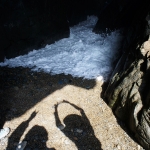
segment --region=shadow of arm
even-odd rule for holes
[[[90,125],[89,119],[87,117],[83,109],[74,104],[69,102],[70,101],[63,100],[64,103],[68,103],[69,104],[79,111],[80,111],[81,114],[83,119],[84,119],[84,121]]]
[[[58,110],[57,107],[58,109],[58,104],[56,104],[55,107],[55,113],[54,111],[55,120],[57,128],[60,128],[58,129],[63,130],[64,128],[64,126],[61,122],[58,114]]]

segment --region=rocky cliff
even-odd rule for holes
[[[105,92],[105,97],[107,100],[109,105],[112,109],[114,113],[119,119],[123,120],[132,132],[134,134],[135,138],[146,150],[150,150],[150,92],[149,88],[150,78],[149,80],[150,72],[150,46],[149,31],[150,19],[149,15],[146,17],[148,13],[150,6],[148,1],[142,2],[139,1],[136,10],[134,9],[135,3],[131,4],[129,11],[133,9],[136,12],[131,13],[131,17],[128,18],[129,15],[128,12],[123,15],[119,23],[120,19],[116,22],[112,20],[114,22],[107,28],[114,31],[114,27],[121,27],[125,36],[122,45],[123,54],[118,62],[110,80],[107,90]],[[102,33],[102,30],[98,30],[98,24],[95,29]],[[123,24],[121,22],[125,20],[129,22]],[[121,12],[119,15],[123,14]],[[105,25],[107,26],[107,21]]]

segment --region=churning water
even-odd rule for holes
[[[58,74],[62,73],[66,74],[70,74],[75,77],[82,77],[88,79],[94,79],[98,78],[103,79],[107,79],[109,75],[112,70],[112,64],[117,59],[118,51],[122,37],[119,31],[115,31],[110,34],[106,36],[103,36],[93,33],[92,30],[95,25],[97,21],[97,17],[91,15],[88,19],[71,28],[70,29],[70,38],[65,38],[54,43],[55,44],[47,45],[46,47],[39,50],[34,50],[30,52],[26,55],[21,56],[11,59],[5,59],[4,63],[0,63],[0,66],[18,67],[19,66],[28,67],[35,71],[40,71],[42,70],[48,73],[53,74]]]

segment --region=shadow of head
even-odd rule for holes
[[[92,126],[81,116],[75,114],[71,114],[71,115],[66,116],[63,121],[65,125],[65,128],[71,128],[72,129],[79,128],[82,129],[80,128],[85,129],[85,126],[87,128],[88,126],[88,128]]]
[[[53,148],[47,148],[46,143],[48,139],[48,133],[44,127],[42,126],[34,125],[36,126],[32,127],[31,131],[30,129],[29,131],[25,137],[24,140],[27,141],[27,144],[26,148],[34,149],[38,148],[39,149],[43,149],[56,150]]]
[[[82,150],[86,149],[90,149],[101,150],[101,144],[99,140],[96,137],[94,133],[94,131],[91,125],[90,124],[89,120],[86,120],[88,119],[81,116],[73,114],[66,116],[63,121],[65,125],[65,127],[62,131],[66,136],[76,144],[77,148]]]

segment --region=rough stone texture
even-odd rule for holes
[[[0,34],[1,60],[2,61],[4,57],[9,58],[24,54],[30,51],[31,50],[40,48],[57,40],[61,38],[68,37],[69,35],[69,26],[67,21],[65,12],[61,0],[50,1],[44,0],[40,0],[38,1],[34,0],[30,1],[24,0],[17,0],[13,1],[7,0],[1,0],[0,3],[0,19],[1,17],[0,26]]]
[[[150,75],[150,42],[149,40],[145,42],[140,46],[137,44],[142,42],[138,42],[140,38],[137,41],[135,37],[135,44],[133,45],[129,45],[129,51],[124,53],[120,60],[118,64],[108,87],[105,93],[105,97],[107,98],[109,105],[112,109],[116,116],[125,122],[133,133],[134,133],[135,137],[140,144],[147,150],[149,150],[150,148],[150,93],[150,89],[149,85],[150,81],[149,77]],[[132,42],[133,44],[134,39],[134,37]]]

